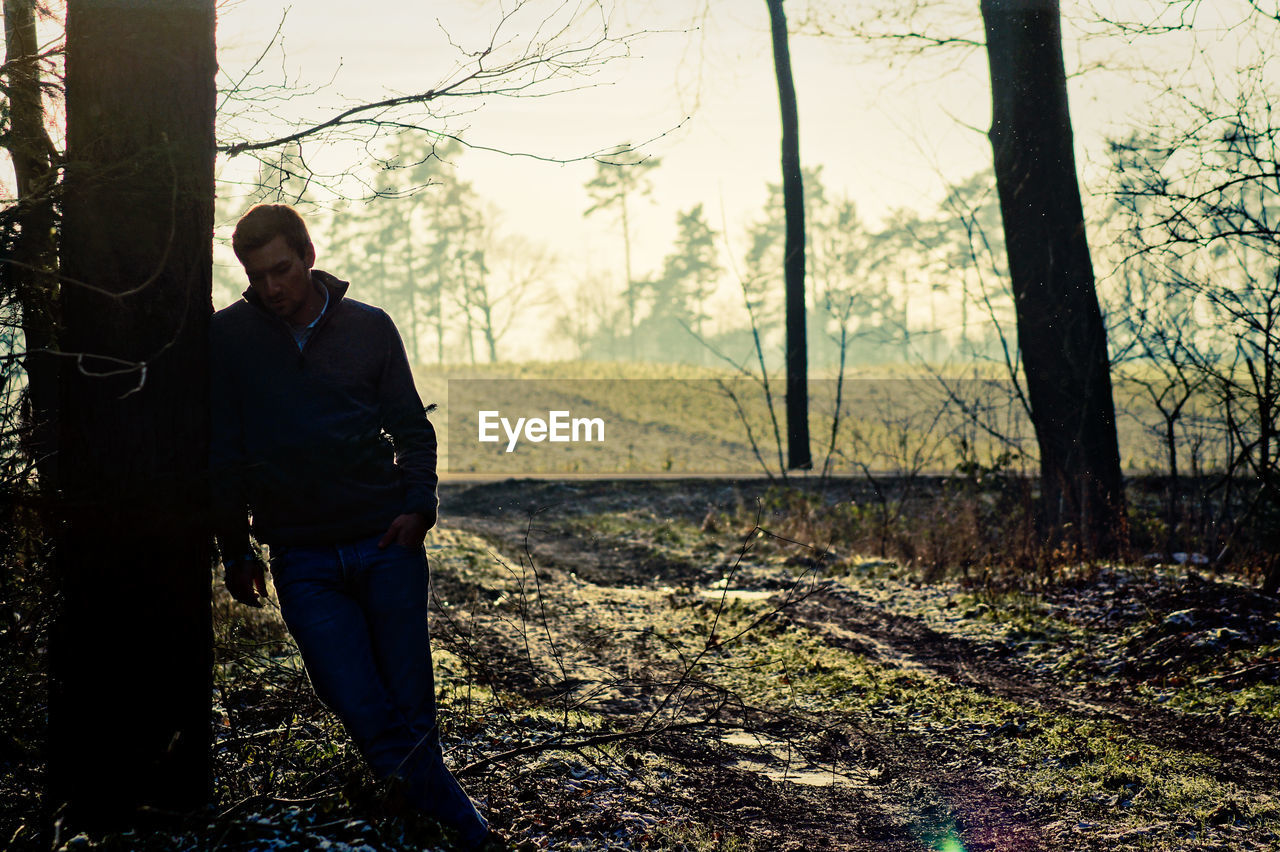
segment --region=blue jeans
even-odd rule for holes
[[[479,842],[488,832],[487,823],[444,764],[437,724],[428,622],[428,567],[423,547],[409,548],[394,544],[379,550],[376,536],[346,545],[276,548],[270,565],[284,620],[297,643],[316,695],[338,715],[375,774],[381,778],[399,777],[406,783],[410,802],[445,826],[459,831],[465,843]]]

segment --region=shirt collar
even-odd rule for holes
[[[324,297],[324,303],[321,310],[314,319],[305,326],[301,327],[301,331],[308,331],[313,330],[321,318],[323,317],[329,306],[330,300],[329,289],[322,284],[317,280],[313,279],[313,285],[323,293]]]

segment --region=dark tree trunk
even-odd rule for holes
[[[57,154],[45,128],[34,0],[4,0],[6,58],[5,62],[10,131],[6,145],[13,163],[17,193],[17,234],[10,263],[5,271],[21,307],[26,352],[23,363],[28,379],[22,447],[37,468],[42,490],[51,493],[56,482],[57,358],[51,353],[56,343],[56,254],[54,197]]]
[[[56,551],[65,604],[52,640],[48,804],[78,826],[108,827],[135,823],[140,806],[171,813],[199,807],[208,801],[211,691],[210,552],[202,477],[208,444],[207,329],[210,312],[214,145],[214,0],[69,0],[67,16],[67,142],[62,260],[63,369],[59,439],[60,477],[66,512]]]
[[[993,124],[990,132],[1017,318],[1018,338],[1041,458],[1043,519],[1048,533],[1098,555],[1112,552],[1123,540],[1123,496],[1106,335],[1096,293],[1074,161],[1057,0],[981,0],[993,92]]]
[[[782,129],[781,156],[786,234],[784,251],[786,358],[787,385],[786,402],[788,444],[788,466],[792,469],[812,469],[808,423],[807,354],[805,307],[805,225],[803,185],[800,161],[797,101],[791,67],[787,26],[782,0],[766,0],[770,17],[775,70],[778,84]]]

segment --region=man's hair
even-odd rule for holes
[[[261,204],[253,207],[240,218],[232,235],[232,248],[238,258],[243,262],[247,254],[269,243],[278,236],[283,236],[290,247],[302,258],[312,244],[305,222],[295,209],[285,204]]]

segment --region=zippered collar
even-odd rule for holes
[[[311,269],[312,280],[324,287],[328,294],[327,306],[315,323],[314,329],[299,353],[300,358],[314,339],[328,322],[349,289],[350,283],[322,270]],[[242,298],[252,306],[278,324],[282,332],[288,335],[291,341],[294,339],[287,322],[271,311],[256,292],[251,288],[247,288],[242,294]]]
[[[329,292],[328,305],[322,316],[332,313],[339,301],[343,299],[349,287],[349,282],[342,280],[327,272],[317,269],[311,269],[312,281],[320,284]],[[250,304],[267,314],[278,319],[270,310],[252,288],[248,288],[240,295]]]

